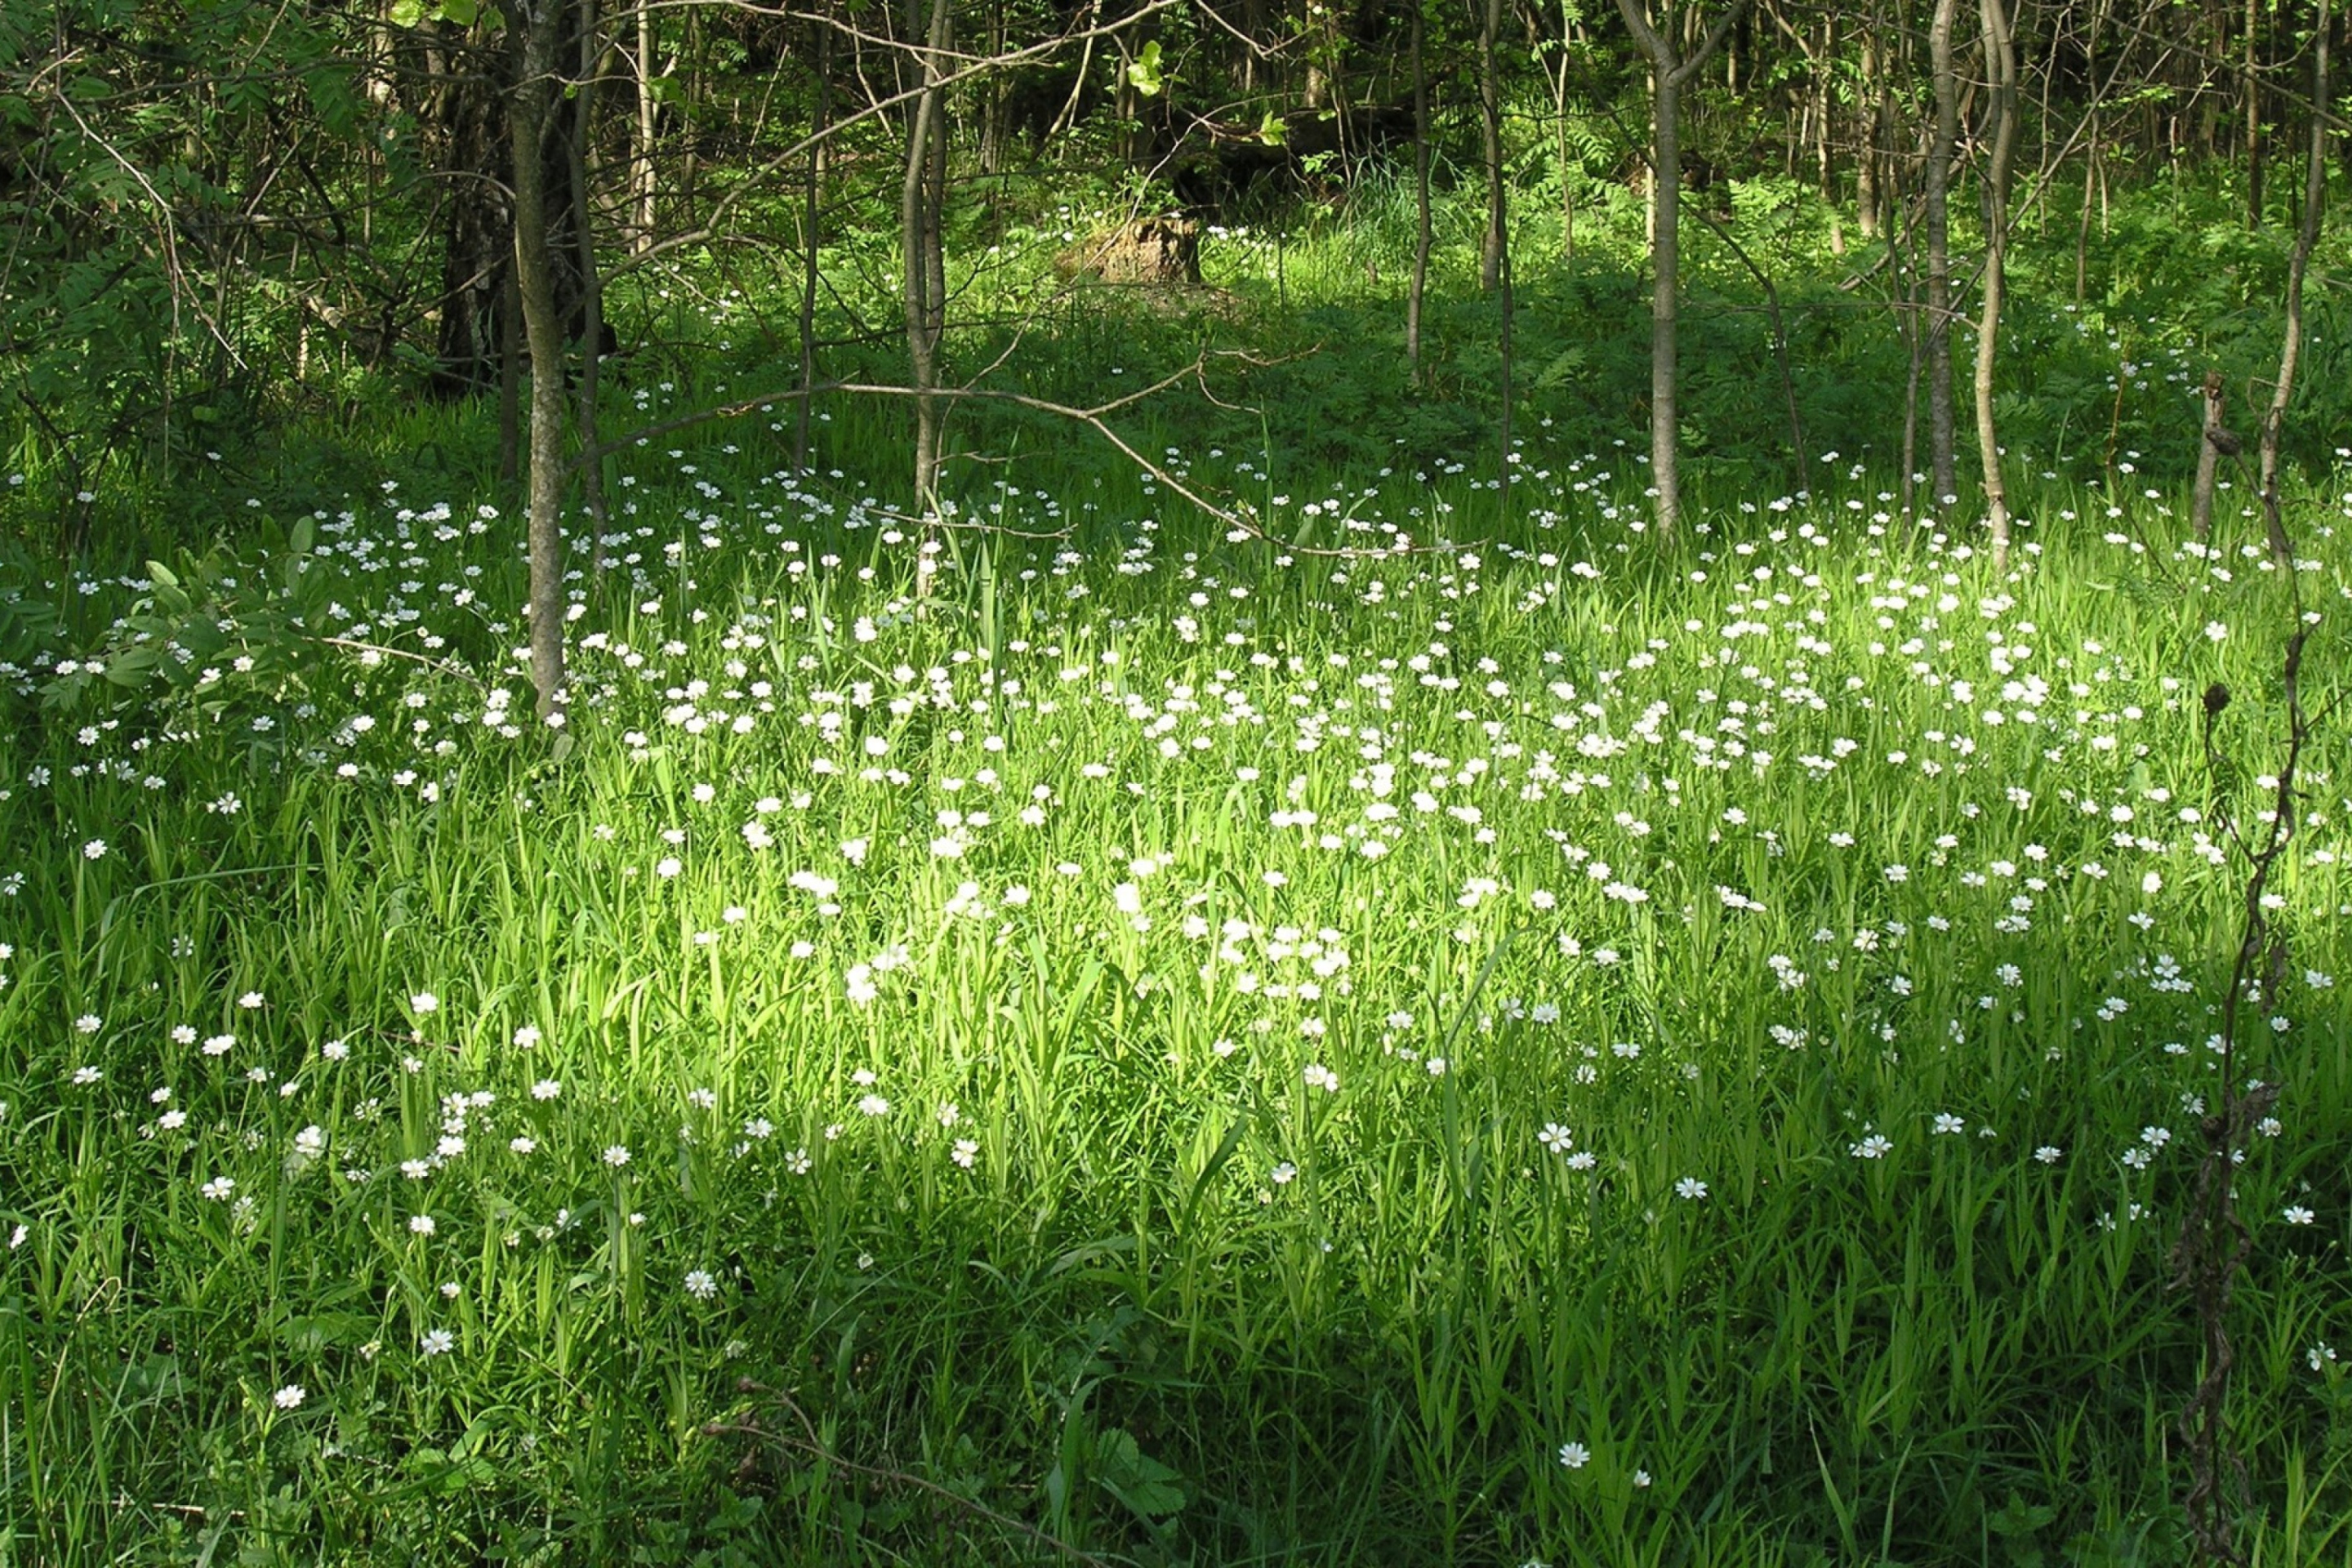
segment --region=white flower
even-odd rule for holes
[[[718,1293],[718,1283],[709,1271],[698,1268],[690,1271],[684,1277],[684,1286],[688,1294],[700,1300],[709,1300]]]
[[[283,1411],[291,1411],[301,1405],[307,1397],[306,1390],[300,1385],[289,1384],[277,1390],[273,1396],[273,1402],[278,1409]]]
[[[624,1145],[617,1143],[605,1147],[601,1157],[604,1163],[616,1170],[628,1164],[632,1157],[629,1150]]]
[[[2283,1217],[2287,1224],[2298,1226],[2307,1226],[2315,1223],[2315,1215],[2313,1210],[2305,1206],[2296,1205],[2286,1207],[2283,1212]]]
[[[517,1027],[512,1037],[513,1043],[517,1047],[528,1049],[539,1044],[541,1037],[541,1033],[537,1026],[527,1024]]]
[[[108,844],[101,838],[94,838],[85,843],[81,849],[85,860],[95,861],[100,859],[108,853]]]
[[[528,1155],[537,1149],[536,1140],[528,1135],[519,1135],[509,1140],[509,1149],[517,1155]]]
[[[75,1019],[74,1026],[77,1032],[85,1036],[95,1035],[102,1026],[102,1021],[98,1016],[91,1014],[84,1014]]]
[[[533,1099],[540,1100],[551,1100],[562,1093],[562,1085],[555,1079],[541,1079],[534,1083],[530,1091]]]
[[[1558,1453],[1559,1463],[1568,1469],[1578,1469],[1583,1468],[1591,1459],[1591,1452],[1583,1444],[1572,1441],[1562,1445]]]
[[[664,879],[674,879],[682,872],[682,863],[677,857],[666,857],[657,862],[655,868],[656,875]]]
[[[247,991],[240,995],[236,1001],[238,1007],[248,1010],[259,1009],[266,1005],[265,996],[258,991]]]
[[[1285,1161],[1276,1164],[1270,1173],[1270,1178],[1276,1185],[1286,1185],[1296,1178],[1297,1173],[1296,1165],[1292,1162]]]
[[[436,1224],[434,1218],[428,1214],[418,1214],[411,1217],[408,1223],[408,1227],[411,1233],[421,1237],[430,1237],[436,1233]]]
[[[955,1142],[950,1157],[957,1165],[970,1170],[974,1166],[979,1147],[976,1140],[961,1139]]]
[[[420,1350],[423,1354],[429,1357],[449,1353],[454,1348],[454,1335],[450,1331],[444,1329],[436,1329],[425,1333],[420,1337]]]
[[[2034,1150],[2033,1158],[2038,1162],[2046,1164],[2055,1164],[2063,1156],[2063,1152],[2059,1147],[2052,1145],[2042,1145]]]
[[[1704,1201],[1708,1194],[1707,1184],[1695,1177],[1685,1176],[1676,1183],[1675,1190],[1678,1197],[1690,1201]]]
[[[1965,1130],[1964,1119],[1950,1113],[1939,1113],[1935,1117],[1932,1128],[1933,1133],[1939,1135],[1957,1135]]]
[[[1572,1136],[1569,1129],[1556,1122],[1547,1122],[1538,1135],[1539,1142],[1550,1152],[1556,1154],[1566,1153],[1572,1144]]]
[[[1856,1143],[1850,1146],[1850,1154],[1856,1158],[1874,1160],[1883,1158],[1892,1148],[1891,1141],[1882,1134],[1871,1133]]]
[[[438,1010],[440,1004],[438,998],[432,993],[420,991],[410,997],[410,1005],[413,1011],[421,1016],[431,1014]]]
[[[103,1075],[101,1070],[94,1066],[85,1065],[77,1068],[72,1077],[72,1082],[76,1087],[87,1086],[100,1081]]]
[[[1323,1064],[1309,1064],[1303,1071],[1304,1081],[1308,1087],[1323,1089],[1327,1092],[1336,1093],[1339,1085],[1337,1074]]]

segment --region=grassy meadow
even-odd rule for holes
[[[1644,531],[1641,426],[1580,379],[1623,346],[1604,337],[1527,394],[1508,489],[1441,407],[1329,379],[1245,418],[1209,412],[1151,447],[1185,483],[1250,501],[1272,541],[1234,537],[1066,431],[1006,421],[1015,461],[963,473],[959,527],[928,542],[898,514],[896,412],[829,401],[814,469],[791,466],[788,410],[656,437],[615,466],[604,573],[574,582],[570,723],[538,725],[520,658],[520,527],[482,465],[488,411],[385,414],[365,437],[326,425],[170,494],[125,498],[121,560],[13,564],[6,629],[12,727],[0,766],[0,1561],[14,1563],[2165,1563],[2186,1561],[2180,1414],[2202,1368],[2197,1319],[2168,1263],[2220,1085],[2221,1005],[2287,729],[2279,668],[2298,623],[2315,713],[2347,685],[2352,459],[2319,441],[2290,491],[2296,566],[2272,567],[2237,476],[2210,551],[2189,541],[2179,477],[2128,448],[2187,428],[2192,349],[2115,303],[2020,314],[2105,424],[2018,416],[2023,549],[1996,571],[1966,512],[1915,528],[1895,502],[1901,388],[1821,349],[1802,392],[1820,426],[1802,488],[1698,454],[1690,538],[1664,552]],[[2296,830],[2271,879],[2284,978],[2241,1018],[2231,1070],[2279,1089],[2234,1177],[2251,1246],[2230,1315],[2252,1560],[2342,1563],[2352,1552],[2352,778],[2339,710],[2304,752]],[[1345,372],[1387,351],[1331,334],[1358,260],[1311,237],[1286,256],[1211,247],[1245,308],[1307,291],[1263,336],[1330,342]],[[1173,363],[1231,325],[1102,309],[1037,347],[1043,386]],[[709,364],[637,368],[605,421],[658,420],[747,377],[764,350],[725,300],[690,311]],[[1725,384],[1697,312],[1694,408],[1769,447],[1778,396]],[[1559,286],[1610,312],[1607,237]]]

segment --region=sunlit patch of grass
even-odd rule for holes
[[[1637,471],[1538,437],[1511,502],[1444,472],[1288,489],[1234,456],[1176,458],[1332,544],[1462,541],[1466,549],[1340,560],[1219,543],[1129,480],[1076,496],[1001,492],[1016,525],[1082,519],[1081,547],[958,539],[928,605],[910,595],[918,543],[844,483],[803,481],[710,445],[634,464],[604,583],[573,584],[574,750],[557,761],[520,679],[520,563],[488,498],[403,477],[314,521],[329,619],[171,693],[89,680],[66,707],[22,706],[0,797],[0,1226],[9,1518],[32,1557],[162,1556],[789,1560],[1034,1556],[1036,1542],[873,1471],[916,1475],[1083,1548],[1154,1560],[1977,1561],[1990,1531],[2023,1551],[2155,1551],[2173,1538],[2168,1430],[2195,1366],[2193,1323],[2165,1287],[2243,883],[2210,811],[2273,765],[2283,574],[2179,549],[2149,502],[2105,543],[2084,492],[2051,492],[2031,552],[2005,579],[1956,539],[1909,535],[1858,471],[1809,497],[1714,508],[1689,550],[1662,562],[1641,534]],[[2306,823],[2278,880],[2292,963],[2244,1064],[2284,1093],[2238,1178],[2255,1243],[2241,1297],[2240,1422],[2277,1552],[2310,1551],[2343,1502],[2347,1064],[2344,784],[2332,744],[2315,753]],[[11,673],[27,693],[126,650],[104,628],[152,584],[96,583],[79,626]],[[800,1430],[742,1378],[788,1391],[845,1470],[705,1423]],[[2235,779],[2205,776],[2196,694],[2228,681]],[[2340,671],[2339,569],[2297,574]],[[299,642],[322,631],[428,661]]]

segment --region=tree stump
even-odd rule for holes
[[[1087,277],[1115,284],[1174,285],[1200,283],[1199,225],[1192,220],[1168,216],[1140,218],[1086,239],[1055,256],[1054,266],[1056,275],[1068,281]]]

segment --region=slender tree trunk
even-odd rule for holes
[[[1900,510],[1907,523],[1916,524],[1916,470],[1919,394],[1926,337],[1922,315],[1918,258],[1918,218],[1908,216],[1898,177],[1890,193],[1888,240],[1892,250],[1899,226],[1905,259],[1901,273],[1906,308],[1901,311],[1906,352],[1906,367],[1900,480]]]
[[[651,246],[656,236],[657,180],[655,161],[658,108],[654,54],[655,41],[650,0],[638,0],[635,19],[636,92],[635,134],[631,168],[635,210],[635,249],[641,253]]]
[[[1863,111],[1860,118],[1864,136],[1856,164],[1858,232],[1864,240],[1876,238],[1880,231],[1880,163],[1884,154],[1885,95],[1883,48],[1874,15],[1872,25],[1864,33],[1861,55]]]
[[[2201,420],[2197,467],[2191,498],[2191,524],[2193,537],[2201,542],[2209,540],[2219,456],[2224,444],[2236,444],[2224,426],[2224,377],[2219,370],[2210,370],[2204,378],[2201,390]]]
[[[1977,431],[1990,533],[1997,569],[2005,567],[2011,545],[2011,525],[1994,410],[1998,338],[2005,290],[2009,184],[2018,132],[2017,69],[2012,23],[2004,0],[1979,0],[1984,48],[1990,81],[1991,153],[1984,184],[1986,248],[1973,379]]]
[[[1575,257],[1575,232],[1578,184],[1582,172],[1571,147],[1570,109],[1570,73],[1577,30],[1576,15],[1571,5],[1564,2],[1561,8],[1562,31],[1557,69],[1549,73],[1555,110],[1556,151],[1560,185],[1562,236],[1561,260],[1571,264]]]
[[[1425,59],[1425,25],[1422,0],[1412,0],[1411,46],[1413,88],[1415,204],[1416,226],[1414,253],[1407,304],[1406,342],[1409,373],[1415,384],[1421,382],[1422,331],[1428,266],[1433,237],[1428,132],[1428,99]]]
[[[1651,442],[1656,522],[1662,545],[1675,542],[1679,521],[1677,380],[1678,249],[1680,173],[1679,108],[1682,90],[1720,47],[1746,8],[1746,0],[1737,0],[1693,46],[1676,44],[1675,37],[1696,26],[1696,13],[1667,14],[1660,24],[1653,24],[1639,0],[1618,0],[1620,13],[1651,66],[1654,135],[1651,151],[1653,300]]]
[[[2331,0],[2319,0],[2315,30],[2312,102],[2303,210],[2289,269],[2282,358],[2273,396],[2262,426],[2259,464],[2269,550],[2273,561],[2283,568],[2293,568],[2293,543],[2284,531],[2277,487],[2284,420],[2292,398],[2303,337],[2304,293],[2309,260],[2318,237],[2326,192],[2326,110],[2331,102],[2330,59]]]
[[[1817,64],[1812,130],[1816,182],[1822,203],[1830,216],[1832,254],[1842,257],[1845,251],[1842,213],[1837,199],[1832,130],[1835,116],[1835,98],[1832,78],[1837,58],[1836,12],[1832,9],[1824,18],[1821,58]]]
[[[1679,523],[1677,311],[1678,308],[1680,150],[1678,123],[1681,84],[1672,71],[1661,69],[1655,76],[1652,182],[1654,194],[1652,391],[1651,395],[1652,482],[1656,491],[1655,517],[1662,543],[1673,542]]]
[[[1487,220],[1481,248],[1481,289],[1491,293],[1498,288],[1502,273],[1507,216],[1501,132],[1500,84],[1496,52],[1503,15],[1503,0],[1486,0],[1478,41],[1484,163],[1487,186]]]
[[[1954,451],[1954,413],[1949,335],[1952,315],[1948,206],[1951,163],[1958,138],[1958,112],[1952,42],[1957,0],[1937,0],[1929,32],[1934,115],[1926,163],[1925,206],[1927,253],[1927,349],[1932,508],[1940,511],[1958,496]]]
[[[515,275],[529,349],[530,399],[528,522],[530,651],[539,715],[559,724],[564,703],[562,505],[564,489],[565,355],[555,296],[543,144],[551,118],[558,44],[562,26],[563,0],[518,0],[509,10],[509,26],[516,30],[517,75],[509,103],[515,214]]]
[[[2260,228],[2263,219],[2265,147],[2262,124],[2258,49],[2259,0],[2246,0],[2243,17],[2243,131],[2247,174],[2247,225],[2250,230]]]
[[[700,163],[698,143],[700,132],[699,99],[705,88],[703,35],[700,7],[689,6],[686,11],[684,48],[677,73],[678,110],[676,119],[681,131],[676,221],[684,231],[693,229]]]
[[[926,45],[920,60],[923,88],[917,100],[906,149],[901,194],[901,239],[904,255],[904,307],[917,417],[913,472],[916,503],[929,519],[935,511],[939,443],[939,412],[936,400],[938,327],[944,301],[933,300],[931,289],[936,272],[930,252],[940,235],[929,203],[932,193],[932,140],[940,134],[943,69],[939,52],[948,46],[949,0],[932,0]],[[928,577],[921,577],[918,587],[928,587]]]
[[[598,403],[604,335],[601,277],[595,247],[592,174],[589,160],[593,131],[593,111],[602,56],[596,0],[579,0],[579,78],[573,85],[573,114],[568,161],[576,256],[582,293],[583,360],[577,402],[580,444],[583,454],[594,454],[599,445]],[[591,552],[591,576],[601,574],[609,517],[601,457],[583,465],[583,499],[594,532]]]
[[[811,25],[814,34],[815,98],[803,220],[803,274],[798,321],[801,394],[795,412],[794,466],[797,472],[808,471],[813,395],[815,380],[815,325],[818,291],[822,205],[825,168],[826,131],[830,122],[832,29],[819,23]]]

